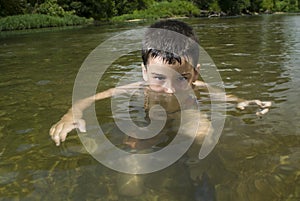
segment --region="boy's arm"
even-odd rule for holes
[[[95,101],[100,100],[111,97],[118,94],[126,93],[130,90],[135,89],[141,86],[142,86],[143,82],[137,82],[135,83],[134,83],[122,86],[116,88],[112,88],[102,92],[96,94],[96,95],[85,98],[78,101],[74,104],[72,106],[68,111],[62,118],[60,118],[62,119],[52,126],[49,132],[50,136],[57,146],[59,146],[61,142],[65,141],[66,138],[68,133],[74,129],[77,128],[82,132],[86,132],[86,127],[85,122],[82,118],[83,114],[83,111],[94,103]]]
[[[202,81],[198,80],[196,80],[193,84],[195,87],[207,90],[212,90],[213,95],[215,93],[219,93],[223,92],[222,90],[216,87],[214,87]],[[238,103],[246,101],[247,100],[243,99],[237,97],[233,95],[231,95],[225,94],[226,101],[232,102],[236,102]]]
[[[243,110],[248,106],[254,104],[258,105],[261,109],[261,111],[257,112],[256,115],[260,116],[266,114],[269,110],[272,104],[270,101],[251,100],[247,100],[239,98],[233,95],[227,94],[224,96],[226,97],[226,101],[233,102],[237,102],[237,108],[241,110]],[[202,81],[197,80],[192,84],[195,86],[200,88],[204,88],[208,89],[209,87],[214,89],[215,90],[213,91],[218,90],[213,87],[209,85]]]

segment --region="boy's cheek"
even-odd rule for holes
[[[155,84],[149,84],[149,86],[152,91],[159,92],[165,92],[165,89],[163,85]],[[176,92],[185,91],[189,89],[190,87],[190,85],[186,83],[184,84],[180,84],[175,86],[175,90]]]
[[[174,85],[177,91],[185,91],[191,88],[192,86],[192,82],[186,81],[182,82],[178,82],[178,83]]]
[[[160,85],[154,84],[150,84],[149,86],[152,91],[159,92],[163,92],[164,90],[164,88]]]
[[[184,91],[189,89],[192,88],[192,79],[189,79],[184,81],[176,80],[171,81],[170,87],[174,87],[175,91],[180,92],[180,91]],[[161,80],[160,80],[149,78],[148,83],[149,86],[152,91],[159,92],[164,92],[165,90],[165,81]]]
[[[153,79],[150,78],[148,82],[148,84],[151,90],[157,92],[162,92],[163,90],[163,83],[165,82]]]

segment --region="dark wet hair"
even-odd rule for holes
[[[145,66],[147,66],[149,58],[161,57],[166,63],[170,64],[174,64],[179,61],[180,65],[183,59],[192,64],[194,68],[198,65],[199,50],[198,39],[192,28],[184,22],[177,20],[165,20],[156,22],[152,25],[146,30],[142,45],[142,59]]]

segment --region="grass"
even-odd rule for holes
[[[193,16],[197,16],[200,14],[200,10],[193,4],[190,2],[182,1],[178,0],[174,0],[171,2],[164,1],[162,2],[157,2],[150,6],[148,9],[144,10],[136,10],[131,14],[126,14],[119,16],[114,17],[110,20],[113,21],[124,21],[138,19],[155,19],[164,18],[188,16],[188,17]]]
[[[54,27],[71,26],[78,25],[86,24],[90,21],[88,19],[80,17],[73,15],[67,15],[63,17],[50,16],[41,14],[27,14],[23,15],[18,15],[5,17],[0,19],[0,31],[20,30],[37,28]]]

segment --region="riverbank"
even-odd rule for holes
[[[164,1],[155,3],[148,7],[147,9],[143,10],[138,10],[132,11],[134,12],[130,14],[126,14],[119,16],[114,17],[110,20],[113,22],[130,21],[135,21],[138,19],[159,19],[164,18],[185,17],[190,17],[194,16],[195,17],[199,16],[200,12],[200,9],[196,7],[193,3],[185,1],[175,0],[171,2]]]
[[[26,14],[24,15],[20,15],[10,16],[3,18],[0,19],[0,31],[9,31],[16,30],[33,29],[51,27],[76,26],[91,23],[94,21],[81,17],[74,15],[67,15],[62,17],[45,15],[43,14]]]
[[[290,13],[282,12],[264,13],[266,12],[258,13],[257,12],[251,13],[244,13],[237,15],[229,15],[223,12],[206,12],[194,18],[204,18],[202,19],[209,18],[224,18],[243,17],[257,16],[270,15],[300,15],[300,13]],[[156,19],[148,18],[135,18],[137,19],[132,19],[121,21],[124,22],[132,23],[137,22],[141,22],[150,20],[154,20]],[[192,17],[182,16],[171,16],[173,17],[161,18],[156,18],[159,19],[187,19]],[[100,25],[103,23],[99,22],[95,22],[96,25]]]
[[[154,20],[163,18],[186,17],[195,17],[199,16],[200,10],[193,3],[185,1],[179,0],[174,0],[171,2],[163,1],[154,3],[146,9],[142,10],[135,10],[131,13],[113,17],[105,19],[105,21],[89,20],[85,18],[77,16],[73,14],[67,14],[68,12],[63,11],[61,16],[52,15],[38,14],[33,14],[17,15],[0,18],[0,31],[4,31],[19,30],[40,28],[51,27],[72,26],[76,25],[80,25],[92,23],[96,24],[101,24],[105,22],[113,22],[111,23],[120,22],[130,21],[147,20],[151,19]]]
[[[0,18],[0,31],[13,31],[38,29],[43,28],[62,27],[66,27],[90,25],[94,25],[98,26],[104,24],[110,23],[129,22],[136,22],[152,20],[165,19],[184,19],[193,17],[202,18],[208,18],[239,17],[246,16],[271,15],[287,15],[292,14],[299,15],[300,13],[273,12],[264,12],[260,13],[252,12],[242,13],[239,15],[230,15],[223,12],[216,12],[201,10],[195,10],[194,8],[189,10],[183,8],[184,12],[175,11],[171,12],[166,12],[156,13],[156,15],[149,14],[146,10],[135,12],[132,14],[127,14],[120,16],[115,17],[107,21],[99,21],[92,19],[88,19],[74,15],[68,15],[63,17],[51,16],[40,14],[29,14],[23,15],[9,16],[4,18]],[[156,8],[151,11],[155,12]]]

